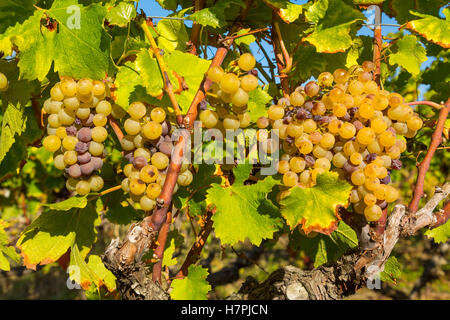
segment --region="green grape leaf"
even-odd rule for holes
[[[106,8],[98,4],[92,4],[86,7],[79,5],[76,0],[55,0],[49,10],[36,10],[35,14],[22,23],[8,29],[3,36],[0,36],[0,50],[9,55],[14,45],[18,48],[19,65],[21,72],[21,78],[32,80],[37,79],[42,81],[48,73],[53,61],[55,70],[61,75],[72,76],[76,78],[90,77],[96,79],[103,79],[110,66],[110,37],[103,28],[103,20],[106,14]],[[41,19],[47,17],[55,20],[57,28],[48,28],[41,25]]]
[[[119,4],[109,9],[106,15],[106,18],[111,25],[116,25],[121,27],[125,27],[130,21],[136,17],[136,10],[134,4],[131,0],[130,2],[119,2]]]
[[[157,39],[158,47],[169,52],[175,50],[186,51],[186,44],[189,40],[189,36],[187,32],[186,27],[183,21],[177,20],[161,20],[156,26],[159,36]]]
[[[215,206],[216,211],[212,218],[216,236],[220,239],[223,244],[233,245],[248,238],[252,244],[259,245],[263,239],[270,239],[278,229],[278,210],[267,197],[268,194],[278,182],[270,176],[254,184],[248,185],[243,185],[244,179],[248,178],[251,169],[251,165],[245,164],[239,164],[234,170],[234,174],[236,179],[231,187],[224,187],[218,184],[213,184],[207,192],[207,202],[208,206]]]
[[[335,262],[344,254],[351,249],[356,248],[358,245],[357,235],[353,229],[342,221],[340,221],[336,230],[329,235],[319,233],[312,237],[308,237],[301,235],[299,231],[295,230],[290,241],[290,245],[295,248],[299,248],[305,250],[305,252],[310,258],[314,260],[314,267],[317,267],[323,264]]]
[[[16,262],[20,262],[20,255],[16,252],[14,247],[9,245],[8,235],[4,229],[8,227],[8,223],[0,219],[0,270],[9,271],[10,271],[10,264],[6,256]]]
[[[385,5],[383,8],[383,12],[396,19],[399,24],[404,24],[411,20],[415,20],[414,12],[419,12],[423,14],[427,14],[438,17],[439,15],[440,8],[448,4],[448,0],[426,0],[416,1],[394,0],[390,0],[387,6]]]
[[[252,43],[257,39],[252,35],[251,34],[249,35],[243,36],[239,38],[237,38],[233,41],[238,45],[240,45],[244,44],[249,46]],[[242,35],[247,33],[252,29],[248,28],[246,29],[242,29],[237,32],[236,35]]]
[[[333,172],[326,172],[317,176],[317,183],[314,187],[308,188],[292,187],[289,195],[280,201],[281,208],[281,212],[283,216],[292,230],[300,224],[302,225],[302,230],[307,234],[312,231],[314,231],[329,235],[337,228],[339,218],[336,214],[336,207],[339,205],[346,205],[352,188],[351,185],[339,178],[337,173]]]
[[[8,104],[3,112],[3,116],[2,127],[0,135],[0,163],[2,161],[9,150],[14,143],[16,134],[20,136],[24,132],[26,123],[23,112],[24,112],[24,108],[19,105]]]
[[[302,5],[295,4],[289,1],[285,0],[264,0],[264,1],[268,6],[277,11],[280,17],[284,22],[289,23],[290,23],[298,19],[298,18],[302,12],[303,8]]]
[[[35,9],[33,5],[38,1],[36,0],[19,0],[13,1],[2,1],[0,4],[0,34],[4,32],[9,26],[13,26],[17,23],[21,23],[34,13]]]
[[[392,53],[389,58],[389,63],[393,65],[397,64],[408,71],[410,73],[417,76],[420,72],[420,68],[421,64],[427,60],[426,51],[425,49],[414,35],[405,35],[402,39],[398,40],[396,44],[398,49],[396,53]]]
[[[176,230],[171,230],[167,235],[166,245],[163,256],[162,265],[168,267],[172,266],[177,264],[177,258],[173,256],[177,247],[178,249],[184,242],[184,236]]]
[[[165,9],[175,11],[177,9],[178,5],[178,0],[155,0]]]
[[[80,248],[83,256],[86,256],[96,239],[96,233],[95,226],[99,224],[98,215],[93,205],[90,204],[82,209],[71,209],[67,211],[57,211],[53,210],[45,211],[25,229],[17,243],[17,247],[21,250],[21,254],[24,259],[24,264],[27,268],[35,270],[37,264],[43,265],[57,261],[70,248],[75,244]]]
[[[107,195],[102,197],[104,201],[108,203],[106,214],[106,216],[111,223],[126,225],[138,220],[142,219],[143,211],[135,210],[126,200],[126,196],[122,193],[119,195],[115,194]]]
[[[390,282],[395,284],[397,279],[400,277],[401,273],[401,266],[395,256],[390,256],[392,257],[389,257],[385,264],[384,269],[384,271],[380,273],[380,280],[384,282]]]
[[[183,279],[176,279],[172,281],[171,288],[173,289],[170,294],[171,298],[174,300],[207,300],[207,295],[211,288],[209,284],[206,279],[208,275],[208,270],[199,266],[191,265],[188,269],[188,276]]]
[[[350,35],[351,26],[356,22],[364,20],[365,16],[359,11],[346,4],[341,0],[328,0],[328,6],[324,15],[322,12],[325,6],[323,2],[327,0],[320,1],[321,6],[311,13],[310,16],[313,22],[317,20],[314,32],[302,39],[316,46],[318,52],[330,53],[343,52],[352,45],[352,39]],[[318,2],[316,6],[320,6]]]
[[[163,92],[164,85],[160,70],[156,58],[150,56],[148,50],[142,49],[138,54],[136,60],[136,66],[141,75],[143,85],[145,86],[148,94],[152,96],[156,97],[162,94]]]
[[[424,38],[445,48],[450,48],[450,8],[444,8],[443,13],[447,19],[441,19],[437,17],[416,12],[410,12],[414,15],[423,18],[416,20],[410,21],[406,24],[406,28],[419,34],[423,36]]]
[[[443,243],[447,242],[450,237],[450,221],[447,221],[446,223],[440,226],[433,229],[427,230],[425,233],[426,237],[433,238],[435,243]]]
[[[68,268],[69,278],[77,283],[86,291],[93,284],[98,288],[104,285],[111,293],[116,288],[115,277],[104,265],[100,257],[96,255],[90,255],[87,265],[84,258],[81,254],[76,243],[71,247],[70,256],[70,262]]]
[[[249,92],[249,98],[247,106],[252,122],[256,122],[259,117],[267,115],[267,104],[272,101],[272,97],[265,91],[259,87],[254,90]]]
[[[229,22],[230,22],[238,15],[240,7],[244,6],[243,0],[219,0],[213,5],[207,8],[198,11],[189,16],[187,18],[204,26],[209,26],[213,28],[220,28],[224,26]]]
[[[137,85],[143,87],[143,81],[140,76],[139,69],[136,62],[126,62],[124,66],[120,67],[118,72],[116,76],[115,85],[117,89],[113,96],[116,103],[126,110],[128,110],[129,104],[133,102],[130,98]]]
[[[328,8],[328,0],[320,0],[315,2],[311,5],[308,8],[305,12],[305,16],[308,21],[317,24],[325,15]]]
[[[43,204],[43,205],[48,207],[50,210],[65,211],[69,210],[73,208],[85,208],[88,202],[87,197],[85,196],[74,196],[60,202],[49,204]]]

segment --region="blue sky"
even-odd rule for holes
[[[147,16],[166,16],[172,13],[172,11],[163,9],[155,0],[148,0],[144,1],[140,1],[138,9],[143,9]],[[398,27],[392,26],[382,26],[382,35],[385,36],[391,33],[395,33],[398,29]],[[373,30],[367,26],[363,26],[358,32],[358,35],[362,35],[373,36]],[[397,24],[397,21],[383,13],[382,16],[382,24]],[[252,51],[258,61],[263,61],[265,60],[261,53],[259,53],[256,45],[251,47]],[[427,69],[434,60],[430,58],[422,64],[421,67],[422,70]],[[427,90],[427,86],[422,85],[418,87],[422,97],[423,92]],[[291,2],[298,4],[303,4],[309,1],[305,0],[291,0]],[[265,48],[268,53],[274,53],[271,47],[266,46]],[[364,14],[368,17],[372,15],[372,12],[365,11]],[[193,23],[190,21],[186,21],[186,25],[190,27]],[[211,50],[210,55],[215,54]],[[408,34],[410,32],[406,31],[404,32]],[[156,23],[159,19],[155,19]]]

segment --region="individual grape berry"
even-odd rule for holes
[[[156,200],[159,196],[162,190],[162,187],[157,183],[151,183],[147,186],[146,193],[147,197],[148,197],[153,200]]]
[[[188,170],[185,171],[181,173],[180,174],[177,179],[177,183],[181,186],[187,186],[192,183],[193,177],[192,172]]]
[[[156,168],[160,170],[164,170],[169,164],[169,160],[168,156],[161,152],[155,152],[151,157],[151,162]]]
[[[245,71],[249,71],[253,69],[255,67],[256,61],[252,54],[248,53],[245,53],[241,55],[238,61],[238,64],[239,68]]]
[[[311,81],[307,83],[305,87],[305,92],[309,97],[313,97],[317,95],[319,93],[320,89],[320,87],[313,81]]]
[[[76,137],[72,136],[65,136],[62,141],[62,145],[65,150],[75,150],[75,148],[78,142],[78,140]]]
[[[381,208],[377,205],[373,205],[371,206],[367,206],[364,210],[364,215],[368,221],[377,221],[381,218],[382,214],[382,212]]]
[[[145,138],[152,140],[158,139],[161,136],[162,132],[162,127],[160,123],[153,121],[148,121],[142,128],[142,132]]]
[[[402,164],[401,160],[397,159],[392,159],[391,164],[391,169],[396,170],[400,170],[402,168]]]
[[[78,131],[77,136],[78,140],[79,140],[86,143],[91,141],[91,129],[86,127],[83,127]]]
[[[64,160],[63,154],[59,154],[55,156],[53,161],[56,168],[60,170],[64,170],[66,166]]]
[[[284,185],[291,187],[295,186],[298,182],[298,178],[297,174],[291,171],[287,171],[283,176],[282,180]]]
[[[80,154],[77,156],[77,160],[79,164],[83,164],[88,163],[91,159],[91,154],[89,152],[85,152],[85,153]]]
[[[81,172],[80,166],[78,164],[74,164],[70,166],[68,170],[68,175],[69,173],[70,177],[77,179],[77,178],[81,177],[82,173]]]
[[[0,71],[0,91],[6,91],[8,88],[8,80],[6,76],[2,73]]]
[[[89,145],[89,152],[90,152],[92,156],[97,156],[97,157],[102,155],[104,150],[104,145],[100,143],[93,141],[91,141]]]
[[[104,100],[102,100],[97,104],[96,109],[97,114],[102,114],[106,116],[110,115],[112,110],[112,106],[111,105],[108,101]]]
[[[240,88],[238,88],[236,92],[232,95],[231,102],[234,106],[241,107],[246,106],[249,98],[247,92]]]
[[[240,85],[242,89],[248,92],[252,91],[256,89],[258,85],[258,79],[254,76],[250,74],[249,74],[242,77]]]
[[[304,104],[305,100],[304,95],[297,91],[293,91],[295,92],[292,92],[289,98],[290,102],[293,106],[301,106]]]
[[[90,79],[82,79],[78,81],[77,86],[77,93],[81,95],[90,95],[92,92],[93,85],[93,81]]]
[[[51,135],[44,138],[43,143],[44,148],[48,151],[53,152],[57,151],[61,146],[61,140],[55,135]]]
[[[233,73],[228,73],[223,76],[223,77],[220,82],[220,87],[222,91],[226,93],[231,94],[235,93],[239,88],[240,84],[240,81],[237,76]]]
[[[91,191],[96,192],[100,191],[103,187],[104,186],[104,182],[103,178],[97,175],[96,175],[89,177],[88,182],[89,182]]]
[[[147,158],[143,156],[133,157],[132,163],[135,168],[140,170],[148,164]]]
[[[209,69],[207,74],[210,79],[214,82],[219,83],[225,74],[224,70],[219,66],[214,66]]]
[[[89,147],[87,143],[83,142],[79,142],[75,145],[75,149],[74,149],[78,154],[82,154],[86,153],[89,149]]]
[[[143,195],[146,189],[146,185],[145,182],[139,179],[131,179],[129,183],[129,185],[130,193],[137,196]]]
[[[332,86],[334,79],[333,75],[331,73],[327,72],[322,72],[318,77],[318,82],[319,86],[324,87],[328,87]]]
[[[156,181],[158,174],[158,170],[155,166],[151,165],[146,165],[146,166],[142,168],[139,174],[140,179],[146,183],[150,183]]]
[[[280,106],[276,105],[273,105],[269,107],[268,111],[268,115],[269,119],[274,120],[282,119],[284,115],[284,108]]]
[[[237,116],[230,114],[223,120],[223,125],[224,129],[229,130],[235,130],[239,128],[240,126],[240,122]]]
[[[90,176],[93,172],[94,170],[94,166],[92,162],[91,163],[92,159],[90,162],[80,165],[80,168],[82,175],[86,176]]]
[[[91,190],[90,189],[90,184],[89,182],[84,180],[80,180],[76,185],[76,190],[77,194],[81,196],[89,194]]]
[[[343,84],[347,82],[349,78],[349,76],[348,72],[344,69],[336,69],[333,74],[334,80],[335,82],[339,84]]]

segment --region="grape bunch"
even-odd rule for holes
[[[207,100],[215,107],[215,111],[206,108],[205,102],[199,107],[202,109],[199,114],[199,118],[204,128],[214,128],[235,130],[239,128],[245,128],[249,126],[251,121],[250,115],[247,111],[247,105],[249,98],[248,93],[256,89],[258,85],[257,71],[253,69],[256,63],[255,58],[249,53],[245,53],[240,56],[237,62],[239,69],[244,72],[238,76],[235,72],[226,72],[219,66],[212,67],[208,72],[208,78],[214,82],[208,95],[211,97]]]
[[[104,187],[104,180],[96,173],[102,168],[105,155],[104,143],[108,135],[106,127],[109,114],[117,115],[121,113],[118,106],[113,107],[107,99],[107,88],[102,81],[87,79],[82,79],[78,81],[68,77],[64,77],[50,89],[50,97],[44,103],[43,108],[48,115],[47,120],[47,135],[43,140],[43,145],[46,150],[54,153],[53,160],[56,168],[64,171],[67,178],[66,185],[67,189],[79,195],[85,195],[91,192],[98,192]]]
[[[338,173],[340,177],[349,181],[353,186],[350,198],[354,212],[365,216],[368,221],[377,221],[381,217],[383,209],[390,203],[396,201],[399,196],[399,191],[389,184],[391,171],[400,169],[402,165],[400,158],[401,153],[406,150],[406,138],[412,138],[422,126],[422,120],[398,93],[391,93],[380,88],[373,79],[374,63],[367,61],[360,66],[354,66],[347,70],[338,68],[334,73],[324,72],[319,75],[317,81],[310,81],[304,86],[297,87],[288,97],[279,98],[277,104],[269,107],[267,117],[259,118],[257,124],[259,128],[267,128],[278,129],[283,153],[278,164],[278,172],[283,175],[282,179],[285,189],[278,194],[280,199],[289,194],[289,188],[297,185],[301,187],[311,187],[315,185],[317,175],[330,170]]]
[[[129,194],[129,202],[137,209],[141,209],[145,211],[151,211],[156,205],[156,200],[159,196],[165,181],[171,155],[174,146],[172,141],[170,121],[166,117],[166,112],[161,107],[155,107],[151,109],[141,102],[133,102],[129,107],[128,112],[129,116],[123,123],[126,134],[121,141],[121,146],[124,151],[124,155],[128,162],[123,168],[125,178],[122,182],[122,189]],[[189,164],[183,162],[177,182],[174,189],[174,194],[180,186],[187,186],[192,182],[193,178],[192,172],[189,170]]]
[[[2,91],[6,91],[8,88],[8,80],[6,76],[2,73],[0,71],[0,92]]]

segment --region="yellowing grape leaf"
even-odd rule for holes
[[[303,231],[307,234],[312,231],[314,231],[329,235],[337,228],[339,218],[336,213],[336,207],[339,205],[346,205],[352,188],[350,184],[338,178],[338,174],[333,172],[326,172],[317,176],[317,184],[311,188],[305,188],[295,187],[291,188],[291,193],[285,198],[280,201],[281,209],[281,213],[292,230],[300,224]]]
[[[209,284],[206,279],[208,275],[208,270],[199,266],[191,265],[188,269],[188,274],[186,278],[180,279],[176,279],[172,281],[171,288],[173,289],[170,294],[171,298],[174,300],[207,300],[207,293],[211,290],[211,286]]]
[[[398,49],[396,53],[392,53],[389,58],[389,63],[393,65],[397,64],[408,71],[410,73],[414,75],[419,74],[421,64],[427,60],[426,51],[425,49],[414,35],[405,35],[404,37],[397,41],[396,45]]]
[[[269,176],[255,184],[244,185],[244,182],[249,176],[252,166],[247,164],[238,164],[234,171],[235,180],[232,186],[228,187],[224,187],[218,184],[213,184],[211,188],[207,190],[207,202],[208,206],[216,206],[216,211],[212,218],[214,223],[215,235],[220,239],[223,244],[233,245],[248,238],[252,244],[259,245],[263,239],[273,238],[273,233],[277,231],[279,221],[278,214],[278,210],[267,197],[268,194],[278,182]]]
[[[355,22],[364,20],[365,16],[358,10],[346,4],[341,0],[321,0],[316,2],[313,7],[309,8],[309,17],[316,25],[313,33],[302,39],[312,44],[317,48],[317,52],[332,53],[339,52],[343,52],[352,45],[352,38],[350,35],[350,31],[351,27]],[[326,2],[328,2],[328,6],[326,6]]]
[[[86,291],[93,283],[98,289],[103,285],[111,292],[116,289],[115,277],[104,265],[100,257],[96,255],[90,255],[87,265],[78,248],[77,244],[75,244],[71,247],[70,256],[70,263],[68,267],[69,278],[81,286]]]
[[[267,105],[273,98],[265,91],[259,87],[254,90],[249,92],[248,109],[252,122],[256,122],[259,117],[267,115]]]
[[[165,266],[169,267],[177,264],[177,258],[173,256],[175,252],[176,248],[180,247],[184,242],[184,236],[176,230],[171,230],[167,235],[166,246],[164,251],[162,265]]]
[[[264,0],[264,1],[268,6],[277,11],[280,17],[284,22],[289,23],[290,23],[298,19],[299,15],[301,14],[303,9],[302,5],[299,5],[291,2],[287,0]]]
[[[395,256],[392,256],[386,261],[383,272],[380,273],[380,280],[384,282],[390,282],[395,284],[397,279],[400,277],[401,273],[401,266]]]
[[[439,243],[443,243],[447,242],[450,237],[450,221],[447,221],[446,223],[440,226],[433,229],[427,230],[425,233],[426,236],[434,239],[434,242]]]
[[[444,8],[443,13],[446,17],[446,19],[441,19],[437,17],[429,15],[419,13],[415,12],[410,13],[414,15],[423,18],[416,20],[410,21],[406,24],[406,28],[417,33],[421,35],[429,41],[433,42],[445,48],[450,48],[450,8]]]
[[[24,263],[27,268],[35,270],[37,264],[43,265],[57,261],[70,248],[75,244],[79,247],[83,256],[86,256],[96,239],[96,233],[95,226],[99,223],[97,212],[92,204],[88,204],[84,209],[75,208],[67,211],[54,211],[56,210],[45,211],[25,229],[17,243],[17,247],[21,250],[21,254],[24,259]]]
[[[122,27],[125,27],[132,19],[136,17],[136,10],[133,1],[127,2],[121,2],[115,6],[109,9],[106,15],[106,18],[110,24],[115,25]]]
[[[7,258],[8,257],[14,261],[18,263],[20,260],[20,256],[16,251],[14,247],[10,245],[9,241],[8,236],[5,230],[8,226],[8,225],[9,224],[2,220],[0,220],[0,270],[9,271],[10,269],[10,264]]]
[[[18,104],[17,106],[12,104],[8,104],[3,112],[3,119],[1,128],[0,139],[0,162],[1,162],[15,141],[15,136],[16,134],[20,136],[25,129],[25,121],[23,113],[24,112],[24,108]]]

